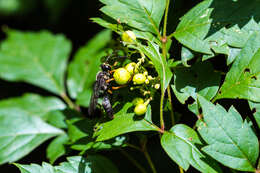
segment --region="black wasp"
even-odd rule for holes
[[[90,105],[88,111],[88,112],[90,116],[94,116],[99,97],[103,97],[102,105],[108,115],[112,120],[113,118],[113,109],[110,100],[108,92],[109,89],[110,91],[110,82],[109,82],[112,76],[110,72],[111,72],[111,67],[109,64],[105,63],[104,63],[100,66],[102,70],[103,71],[98,72],[98,73],[96,76],[96,80],[94,84],[93,93],[91,97]]]

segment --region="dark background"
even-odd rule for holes
[[[98,0],[48,0],[55,2],[51,5],[46,5],[45,0],[12,0],[10,1],[19,2],[18,7],[8,10],[1,8],[1,2],[9,0],[0,0],[0,27],[7,26],[14,29],[30,31],[48,30],[54,33],[63,33],[66,37],[72,41],[73,45],[72,57],[76,50],[83,45],[92,37],[103,28],[92,22],[88,18],[95,17],[100,17],[101,13],[98,9],[103,6]],[[178,172],[178,168],[169,158],[162,149],[159,144],[158,135],[149,139],[148,147],[158,172],[169,172],[175,170]],[[17,83],[0,80],[0,99],[19,96],[27,92],[33,92],[45,95],[52,95],[49,92],[25,83]],[[199,0],[192,1],[188,0],[175,0],[171,5],[169,17],[169,22],[168,31],[173,32],[181,16],[186,13],[189,9],[199,2]],[[106,151],[102,153],[111,159],[117,166],[121,172],[139,172],[119,151]],[[48,162],[45,155],[46,148],[49,141],[47,141],[27,156],[17,162],[25,164],[34,163],[40,164],[44,161]],[[175,106],[180,113],[184,114],[188,118],[184,118],[183,123],[192,125],[195,121],[195,116],[190,113],[184,106],[176,102]],[[125,150],[132,155],[149,170],[150,170],[142,153],[139,153],[130,149]],[[0,173],[5,172],[14,173],[19,172],[15,166],[6,164],[0,167]],[[0,30],[0,41],[4,39],[6,34]],[[58,162],[66,160],[64,158],[60,158]],[[193,168],[187,172],[196,172]]]

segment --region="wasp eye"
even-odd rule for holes
[[[111,66],[108,64],[101,64],[101,68],[103,71],[107,71],[111,70]]]

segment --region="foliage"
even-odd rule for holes
[[[165,0],[99,0],[102,5],[103,18],[92,18],[93,21],[106,28],[95,36],[72,55],[72,43],[62,34],[53,34],[48,31],[28,32],[5,28],[6,39],[0,42],[0,79],[12,82],[24,82],[48,91],[49,97],[34,93],[28,93],[18,97],[0,100],[0,164],[17,162],[41,144],[54,137],[47,147],[46,154],[50,163],[34,164],[29,165],[14,163],[22,173],[105,172],[118,172],[117,165],[101,154],[106,151],[120,151],[143,173],[148,171],[145,165],[140,164],[125,148],[131,148],[143,153],[152,172],[157,173],[157,166],[154,162],[153,153],[148,153],[149,143],[154,136],[158,136],[160,149],[179,167],[180,172],[196,170],[205,173],[219,173],[229,171],[260,172],[258,132],[260,125],[260,69],[260,15],[259,10],[260,2],[256,0],[249,1],[243,0],[205,0],[199,3],[182,16],[175,30],[169,30],[173,17],[168,15],[169,11],[174,10],[175,1]],[[226,110],[223,100],[239,103],[245,100],[251,110],[246,117],[233,106]],[[57,13],[65,7],[67,2],[53,1],[45,1],[52,13]],[[0,10],[5,7],[7,15],[12,12],[15,4],[6,4],[0,0]],[[118,68],[127,72],[127,78],[120,72],[115,82],[111,75]],[[97,111],[93,114],[86,110],[92,107],[94,98],[97,102]],[[190,117],[177,109],[177,104],[182,104],[184,110],[195,116]],[[134,109],[141,104],[145,105],[140,115],[135,114]],[[100,71],[100,64],[109,65],[113,69]],[[133,79],[137,73],[144,78],[139,84]],[[66,161],[54,167],[54,163],[63,159],[69,155]],[[60,9],[54,10],[55,4],[64,4]],[[180,123],[196,117],[196,122]],[[226,62],[219,61],[221,57],[226,57]],[[216,65],[216,61],[222,63],[221,68]],[[129,72],[129,63],[134,64]],[[120,82],[116,81],[123,78],[127,80]],[[143,103],[135,103],[138,98]],[[103,83],[99,78],[102,73]],[[112,111],[114,116],[108,116]]]

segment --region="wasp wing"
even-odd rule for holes
[[[111,104],[110,99],[108,95],[105,95],[102,102],[102,105],[109,117],[112,119],[114,118],[112,105]]]
[[[95,112],[99,96],[99,88],[97,80],[94,84],[93,92],[91,96],[90,104],[88,110],[88,114],[91,116],[93,116]]]

